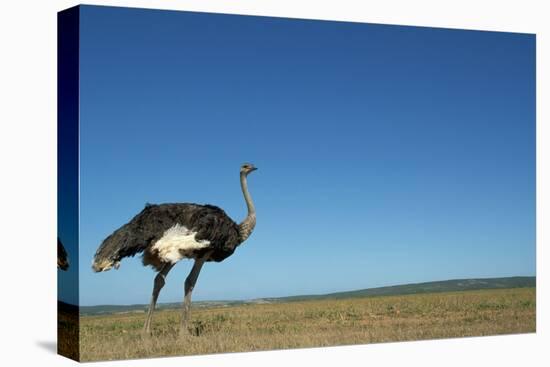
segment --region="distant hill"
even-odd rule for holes
[[[532,287],[536,287],[536,277],[507,277],[505,278],[461,279],[399,285],[374,288],[317,295],[305,295],[266,299],[268,301],[278,301],[280,302],[317,299],[333,298],[345,298],[375,296],[381,296],[402,295],[426,293],[449,292],[473,290],[515,288]]]
[[[229,307],[234,305],[268,303],[287,302],[309,300],[385,296],[427,293],[450,292],[473,290],[514,288],[536,287],[536,277],[507,277],[501,278],[461,279],[420,283],[391,286],[372,288],[350,291],[316,295],[306,295],[272,298],[265,298],[237,301],[207,301],[193,302],[193,307]],[[114,305],[80,306],[80,315],[96,315],[118,313],[143,312],[147,310],[148,305],[144,304],[137,304],[133,305]],[[172,309],[181,307],[181,303],[163,303],[157,305],[157,309]]]

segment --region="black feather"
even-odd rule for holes
[[[59,269],[63,270],[67,270],[69,266],[68,257],[67,253],[62,243],[58,237],[57,242],[57,265]]]
[[[207,240],[211,243],[208,248],[197,250],[194,256],[199,257],[210,251],[213,251],[206,261],[213,261],[220,262],[232,254],[241,242],[238,225],[220,208],[215,206],[184,203],[177,203],[173,204],[147,204],[144,209],[126,224],[115,231],[102,242],[95,255],[94,262],[100,262],[101,260],[118,261],[123,258],[135,255],[144,252],[144,264],[159,267],[150,257],[147,251],[153,244],[163,236],[165,231],[177,224],[184,226],[190,230],[197,233],[195,237],[198,240]]]

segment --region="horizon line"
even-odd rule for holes
[[[411,285],[417,285],[442,282],[455,281],[480,280],[491,280],[517,278],[536,278],[536,274],[534,275],[518,275],[498,277],[482,277],[460,278],[455,278],[409,283],[401,283],[389,285],[345,290],[325,293],[305,293],[292,295],[280,296],[257,297],[251,298],[227,299],[217,299],[192,301],[192,303],[209,302],[239,302],[270,299],[276,299],[298,297],[304,297],[327,296],[335,294],[353,292],[358,291],[379,289]],[[66,304],[78,307],[90,307],[113,306],[147,306],[146,303],[114,304],[77,305],[73,304],[58,299],[58,302],[62,302]],[[159,302],[158,305],[165,304],[172,304],[183,303],[180,301]]]

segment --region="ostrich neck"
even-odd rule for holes
[[[248,191],[246,174],[241,173],[240,178],[241,183],[241,187],[247,207],[248,211],[247,217],[239,225],[239,233],[241,238],[241,242],[245,241],[249,237],[253,230],[255,226],[256,222],[256,217],[255,208],[250,195]]]

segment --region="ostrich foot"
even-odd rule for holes
[[[151,329],[148,327],[144,327],[141,332],[141,335],[144,337],[151,337],[153,335]]]
[[[190,273],[186,279],[184,285],[184,293],[185,291],[184,300],[182,306],[182,312],[180,328],[180,337],[185,335],[186,336],[190,334],[190,331],[188,330],[189,318],[191,307],[191,300],[192,292],[195,286],[198,276],[207,256],[195,260],[193,267]],[[200,331],[195,334],[200,336]],[[194,334],[191,332],[192,336]]]
[[[187,317],[185,316],[183,316],[181,324],[180,323],[179,336],[181,338],[185,338],[189,336],[193,335],[193,334],[189,327],[189,323]]]

